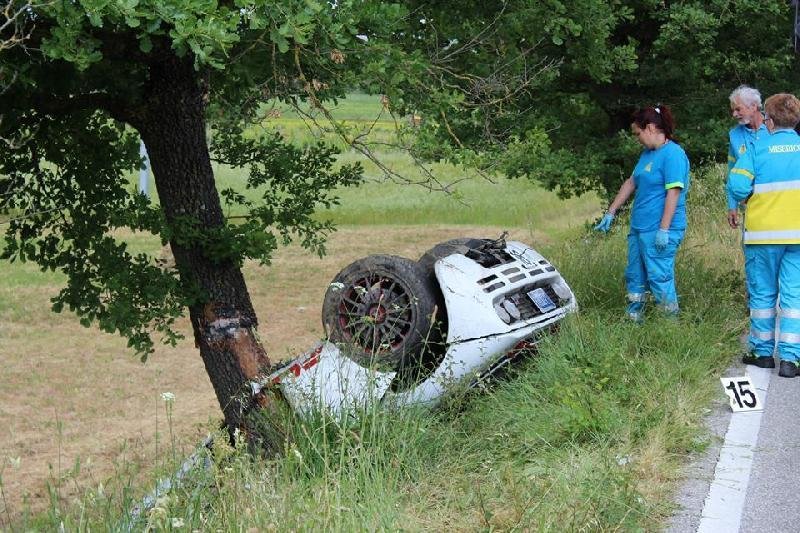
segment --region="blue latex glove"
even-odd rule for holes
[[[659,229],[655,237],[655,249],[659,252],[663,252],[666,248],[669,242],[669,230]]]
[[[614,215],[608,212],[603,215],[601,220],[594,228],[594,230],[603,232],[605,233],[609,231],[614,218]]]

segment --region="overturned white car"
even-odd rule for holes
[[[502,240],[465,238],[448,241],[435,246],[416,261],[389,255],[372,255],[354,262],[336,275],[325,296],[322,319],[329,339],[277,370],[260,384],[253,384],[254,393],[265,386],[277,386],[295,411],[303,415],[320,410],[339,417],[377,403],[392,405],[433,404],[454,388],[473,386],[536,345],[537,340],[577,307],[573,292],[554,266],[535,250],[522,243]]]
[[[416,261],[389,255],[372,255],[354,262],[334,277],[323,303],[323,321],[329,340],[284,365],[263,380],[249,384],[253,395],[268,387],[275,387],[300,416],[320,412],[336,417],[348,417],[374,404],[389,405],[434,404],[450,391],[474,386],[534,348],[542,334],[552,331],[567,313],[577,310],[574,294],[554,266],[536,251],[522,243],[488,239],[465,238],[448,241],[435,246]],[[186,459],[174,475],[159,482],[157,488],[132,509],[119,529],[130,532],[140,524],[136,521],[198,464],[210,465],[209,456],[199,450]],[[209,436],[200,448],[210,448],[214,439]]]

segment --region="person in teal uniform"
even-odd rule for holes
[[[633,195],[630,229],[628,236],[628,263],[625,272],[628,305],[627,316],[638,323],[643,319],[647,291],[651,293],[657,305],[668,315],[677,315],[679,306],[674,273],[675,259],[686,228],[686,196],[689,186],[689,161],[682,147],[674,140],[675,122],[670,109],[665,105],[640,108],[633,113],[631,131],[644,148],[631,176],[624,181],[596,229],[605,233],[609,230],[619,208]]]
[[[738,159],[728,176],[727,191],[737,202],[747,201],[744,223],[744,236],[745,269],[749,298],[750,330],[749,337],[749,353],[741,360],[746,364],[766,368],[775,368],[773,356],[776,346],[780,361],[779,376],[791,378],[800,375],[800,277],[800,137],[794,129],[800,119],[800,100],[790,94],[783,93],[770,96],[765,103],[765,121],[769,134],[761,138]]]
[[[729,96],[731,115],[739,123],[729,131],[728,172],[733,168],[739,158],[748,151],[759,138],[767,136],[767,129],[763,119],[762,111],[761,94],[757,89],[744,85],[740,85]],[[728,192],[727,198],[728,202],[727,220],[731,228],[739,228],[738,204]]]

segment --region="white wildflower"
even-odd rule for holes
[[[167,403],[171,403],[175,401],[175,397],[174,393],[170,392],[162,392],[161,395],[162,400]]]
[[[237,449],[242,449],[247,443],[247,439],[245,433],[238,428],[234,428],[234,447]]]
[[[147,527],[144,529],[147,531],[151,531],[157,529],[157,525],[166,519],[167,512],[165,508],[158,505],[162,498],[159,498],[155,506],[149,510],[148,515],[148,520]]]
[[[300,461],[302,461],[303,458],[301,453],[297,448],[293,448],[292,451],[296,458]]]
[[[345,286],[344,285],[343,283],[339,282],[333,282],[328,286],[332,289],[330,290],[338,291],[343,290]]]
[[[164,507],[165,508],[170,504],[168,495],[162,495],[157,498],[155,503],[154,505],[154,509],[159,509],[160,511],[164,511]]]
[[[184,526],[184,522],[183,518],[177,517],[172,517],[171,520],[171,524],[172,528],[176,529],[180,528]]]

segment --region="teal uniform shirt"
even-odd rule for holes
[[[642,232],[658,230],[663,213],[667,189],[682,188],[670,228],[672,230],[682,230],[686,228],[686,215],[685,200],[689,185],[689,161],[683,149],[673,141],[669,140],[657,149],[646,149],[642,153],[632,175],[636,187],[631,218],[631,229]]]
[[[735,166],[738,159],[750,149],[758,139],[764,137],[769,134],[766,126],[762,123],[758,130],[752,129],[746,125],[740,124],[733,128],[729,132],[728,172]],[[737,209],[737,202],[728,192],[727,197],[728,210]]]
[[[739,201],[747,199],[744,239],[744,244],[800,244],[800,150],[800,136],[791,128],[775,129],[771,134],[763,136],[739,159],[729,175],[727,186],[728,195]]]

